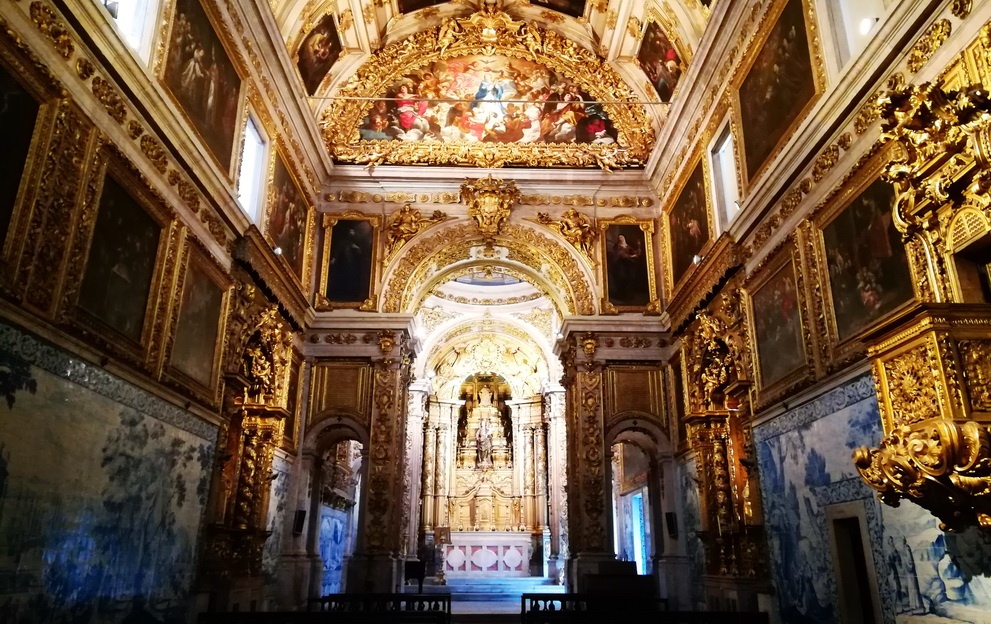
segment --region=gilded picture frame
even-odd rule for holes
[[[28,240],[27,231],[38,191],[39,179],[46,155],[51,153],[49,146],[60,104],[60,85],[44,64],[10,31],[3,29],[0,33],[0,72],[7,77],[0,79],[0,94],[6,103],[0,115],[0,144],[5,145],[5,155],[0,167],[0,286],[9,289],[13,287],[16,266]],[[11,108],[11,97],[16,100],[15,109]]]
[[[764,407],[810,380],[814,374],[814,356],[804,278],[796,240],[789,238],[782,247],[773,252],[744,283],[743,290],[748,327],[754,382],[757,392],[756,409]]]
[[[365,311],[374,311],[377,305],[380,264],[378,260],[380,244],[381,216],[346,210],[343,214],[323,214],[323,239],[320,283],[316,298],[316,308],[321,311],[342,308],[355,308]]]
[[[663,224],[667,258],[666,273],[672,296],[688,281],[690,275],[694,273],[694,256],[704,257],[715,241],[715,224],[712,206],[711,187],[711,176],[708,163],[699,150],[690,161],[691,165],[683,169],[675,185],[676,193],[663,212]]]
[[[661,102],[670,102],[675,93],[691,57],[691,53],[683,44],[676,31],[660,14],[655,8],[650,8],[645,17],[642,37],[635,58],[637,65],[641,68]]]
[[[657,294],[654,255],[654,221],[649,219],[638,219],[625,214],[612,219],[598,219],[596,224],[600,232],[601,272],[604,294],[602,306],[606,313],[631,312],[646,312],[657,300]]]
[[[274,249],[279,249],[280,260],[302,290],[306,290],[310,282],[310,268],[312,264],[312,228],[313,203],[306,191],[293,161],[286,158],[282,149],[276,149],[269,160],[266,187],[263,234]]]
[[[240,143],[243,136],[246,90],[245,71],[239,63],[235,45],[224,36],[227,29],[219,27],[219,18],[200,0],[168,0],[163,13],[166,24],[155,55],[155,72],[164,89],[189,127],[229,180],[233,181],[240,150],[235,149]]]
[[[889,148],[877,154],[846,177],[814,211],[810,224],[803,232],[811,274],[817,276],[818,296],[814,298],[820,309],[816,316],[821,323],[823,358],[828,367],[837,368],[862,355],[865,349],[858,337],[865,330],[914,301],[913,280],[905,248],[892,220],[895,192],[894,187],[879,178],[895,149]]]
[[[130,161],[112,146],[96,152],[86,186],[88,194],[78,224],[76,252],[81,260],[66,276],[68,287],[64,296],[71,304],[68,314],[72,324],[80,335],[107,353],[153,374],[158,372],[164,331],[172,301],[171,283],[176,270],[178,253],[184,230],[162,196],[148,182]]]
[[[201,243],[191,236],[186,236],[178,278],[175,283],[176,303],[170,321],[167,346],[164,352],[163,381],[182,389],[199,401],[211,407],[220,406],[222,363],[226,328],[233,281]],[[201,368],[205,362],[205,371]]]
[[[330,72],[333,65],[345,51],[343,42],[340,36],[340,28],[334,13],[326,13],[306,32],[302,34],[294,58],[297,69],[307,94],[312,96],[319,91],[321,86]]]
[[[283,429],[283,437],[281,441],[282,448],[288,452],[295,452],[300,422],[299,414],[303,399],[302,390],[302,384],[298,382],[302,377],[302,369],[305,363],[301,352],[293,347],[291,359],[286,410],[287,414]]]
[[[758,181],[824,92],[826,85],[826,75],[813,0],[776,0],[766,15],[766,25],[748,47],[749,51],[734,77],[733,97],[735,117],[740,121],[733,126],[734,138],[740,150],[739,168],[742,174],[741,195]],[[768,92],[776,95],[781,101],[768,104],[766,98]],[[756,120],[763,120],[767,116],[765,127],[755,127]],[[781,116],[781,111],[793,113],[791,118]],[[802,28],[797,28],[800,19]]]

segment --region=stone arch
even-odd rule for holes
[[[463,221],[424,237],[403,249],[387,268],[383,281],[385,285],[380,296],[379,309],[387,313],[414,313],[429,286],[454,264],[462,265],[473,260],[506,264],[540,277],[539,281],[560,298],[561,312],[571,315],[592,315],[596,314],[595,281],[590,265],[580,259],[576,251],[557,240],[522,224],[509,223],[503,227],[503,232],[493,239],[492,248],[504,249],[503,258],[472,257],[473,250],[485,250],[487,245],[472,223]]]
[[[634,410],[630,410],[614,415],[604,433],[604,440],[607,448],[618,442],[623,442],[627,441],[635,443],[657,459],[673,453],[674,449],[670,438],[660,427],[657,423],[663,420],[660,416],[651,413]]]
[[[322,411],[315,415],[312,420],[315,424],[307,430],[302,446],[303,452],[317,453],[318,447],[334,443],[344,439],[354,439],[367,448],[370,436],[366,426],[362,423],[363,419],[361,415],[338,409]]]

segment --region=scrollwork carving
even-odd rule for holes
[[[390,217],[389,223],[386,229],[386,243],[384,261],[388,262],[398,250],[421,231],[448,218],[444,212],[437,210],[429,217],[424,217],[420,210],[414,209],[407,203]]]
[[[512,205],[519,199],[519,191],[514,182],[493,178],[490,173],[488,177],[475,180],[466,180],[461,187],[461,200],[468,208],[468,214],[475,222],[478,232],[487,240],[491,240],[500,233],[503,226],[509,219]]]
[[[538,213],[537,222],[550,227],[556,231],[587,258],[590,262],[594,262],[592,252],[593,247],[597,234],[593,220],[572,208],[565,211],[558,219],[553,219],[548,213]]]

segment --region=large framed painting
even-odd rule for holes
[[[660,100],[664,102],[669,102],[677,86],[684,68],[683,62],[673,43],[656,20],[648,20],[637,57],[637,62],[645,73],[656,91]]]
[[[576,18],[580,18],[584,16],[586,5],[586,0],[531,0],[531,4],[538,6],[555,10],[566,14]]]
[[[311,95],[315,93],[330,69],[340,56],[342,51],[342,46],[334,16],[328,13],[304,38],[297,53],[297,66],[306,89],[307,94]]]
[[[295,452],[299,419],[298,414],[300,407],[302,369],[304,362],[302,354],[293,348],[288,386],[288,393],[286,409],[288,414],[284,424],[282,444],[283,448],[290,452]]]
[[[825,77],[816,31],[807,27],[806,16],[814,20],[809,0],[785,0],[777,3],[778,13],[768,17],[773,24],[757,52],[738,89],[739,116],[742,136],[737,138],[743,147],[745,178],[751,185],[808,111],[823,89]]]
[[[695,257],[701,254],[711,238],[711,226],[706,173],[702,159],[698,158],[667,215],[667,225],[669,240],[672,286],[676,286],[688,272],[695,262]]]
[[[319,309],[347,308],[374,309],[374,293],[373,283],[375,276],[378,234],[380,227],[380,218],[350,211],[339,215],[324,215],[324,238],[320,293],[317,304]]]
[[[176,244],[171,223],[173,216],[160,197],[145,185],[129,167],[121,162],[122,157],[104,153],[99,156],[107,163],[97,171],[99,194],[94,218],[84,215],[82,230],[90,223],[93,229],[78,233],[89,241],[88,252],[76,288],[76,319],[110,351],[146,364],[155,325],[158,320],[165,260],[170,246]]]
[[[0,161],[0,248],[6,247],[3,243],[7,239],[18,203],[19,192],[25,168],[29,161],[30,149],[41,106],[37,99],[8,71],[0,64],[0,100],[3,104],[0,108],[0,145],[3,145],[4,156]]]
[[[887,151],[865,166],[830,195],[814,218],[813,238],[817,269],[821,281],[829,286],[823,293],[827,334],[834,362],[853,352],[862,352],[862,346],[855,340],[860,331],[914,299],[913,282],[905,249],[891,217],[895,196],[894,188],[879,177]]]
[[[601,233],[603,265],[603,276],[607,295],[602,307],[608,312],[643,311],[657,298],[654,274],[653,245],[653,220],[639,220],[625,215],[613,219],[600,219],[598,223]]]
[[[187,238],[186,268],[180,284],[178,311],[174,320],[174,331],[165,374],[175,380],[211,405],[217,404],[224,331],[227,317],[231,279],[198,243]]]
[[[241,78],[200,0],[176,0],[174,13],[171,21],[164,58],[160,59],[161,78],[191,124],[224,170],[230,175],[232,157],[241,109]]]
[[[745,287],[750,301],[748,308],[755,377],[758,388],[760,405],[765,405],[808,375],[811,369],[809,363],[811,352],[804,330],[808,320],[804,317],[805,297],[798,280],[795,241],[788,241],[785,247],[777,253],[749,279]]]
[[[295,178],[287,167],[282,156],[278,152],[273,160],[265,232],[272,243],[278,250],[302,285],[306,280],[306,244],[308,232],[309,212],[309,205]]]
[[[413,12],[421,9],[440,4],[448,0],[398,0],[398,4],[399,12],[404,14]]]
[[[528,145],[548,143],[610,145],[617,143],[617,131],[604,109],[572,80],[558,71],[531,59],[502,56],[470,55],[439,60],[401,77],[385,90],[384,97],[372,103],[359,128],[360,137],[366,141],[397,141],[405,143],[488,143]]]

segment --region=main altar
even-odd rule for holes
[[[450,543],[444,545],[444,568],[446,576],[528,576],[533,544],[521,508],[522,498],[514,464],[513,421],[510,409],[502,400],[495,399],[490,387],[484,384],[461,408],[457,424],[456,463],[453,492],[448,498],[448,515],[451,532]]]

